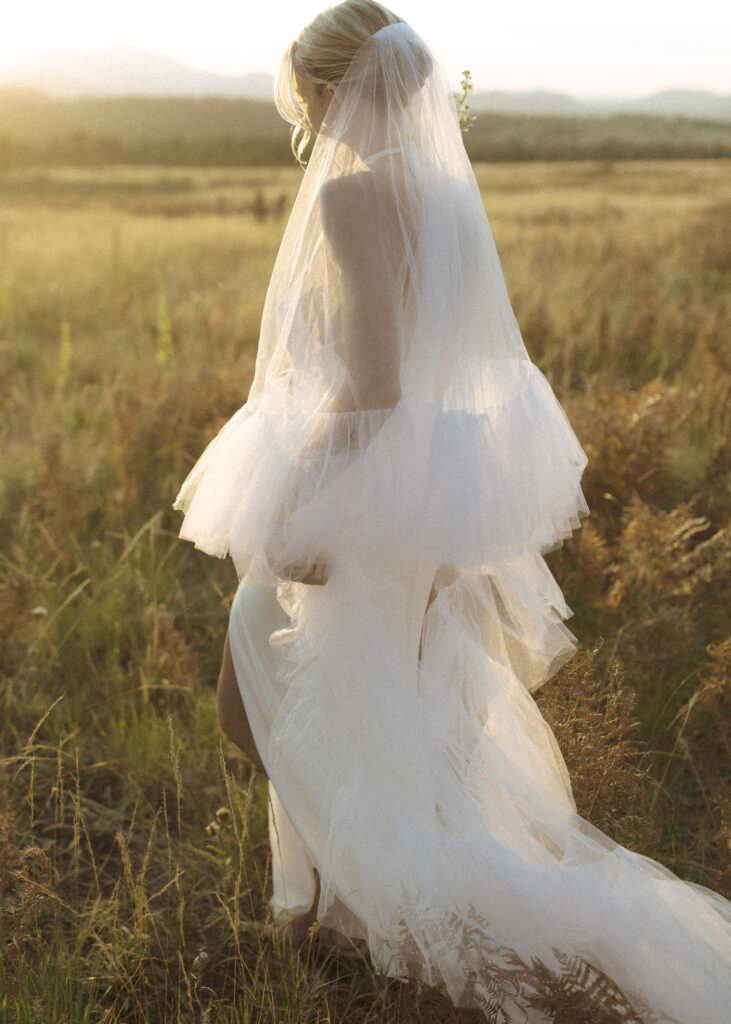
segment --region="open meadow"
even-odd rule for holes
[[[474,1011],[454,1011],[440,992],[386,980],[366,965],[311,946],[299,956],[267,932],[269,876],[265,781],[217,729],[214,690],[229,608],[237,583],[234,569],[177,539],[176,491],[205,444],[247,397],[266,285],[301,174],[298,168],[201,169],[149,167],[24,169],[0,174],[0,1024],[178,1024],[341,1024],[485,1021]],[[731,537],[729,533],[731,346],[729,319],[731,188],[728,160],[476,165],[514,308],[530,354],[553,385],[589,458],[583,486],[592,514],[571,540],[547,557],[571,608],[581,651],[537,696],[567,759],[580,812],[624,845],[657,859],[682,877],[731,896],[731,809],[728,802]],[[611,1012],[556,987],[547,977],[541,1006],[556,1024],[617,1024]]]

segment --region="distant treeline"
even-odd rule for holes
[[[217,98],[142,97],[62,100],[31,92],[15,90],[0,92],[0,169],[7,170],[32,165],[98,166],[104,164],[149,164],[187,166],[286,165],[293,160],[289,146],[289,126],[280,119],[272,103],[249,100]],[[464,141],[469,155],[475,161],[672,159],[731,157],[731,123],[646,115],[574,116],[524,115],[481,113]]]

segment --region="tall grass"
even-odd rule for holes
[[[14,175],[13,201],[0,206],[0,944],[0,1022],[336,1022],[478,1021],[478,1013],[453,1010],[441,992],[395,982],[313,944],[297,956],[268,929],[269,864],[265,783],[218,731],[212,691],[236,576],[230,564],[208,558],[177,539],[176,489],[205,443],[243,401],[251,378],[261,302],[299,172],[110,170],[91,175],[78,171],[43,172],[61,187],[39,189],[37,177]],[[550,562],[566,594],[582,650],[538,696],[570,765],[580,812],[620,841],[663,862],[682,876],[729,894],[728,720],[729,496],[728,192],[725,163],[528,165],[477,168],[508,283],[531,355],[551,379],[590,458],[584,485],[593,516]],[[546,991],[557,1024],[607,1021],[589,1002],[568,1004]]]

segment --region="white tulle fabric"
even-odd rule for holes
[[[334,96],[312,154],[277,258],[265,306],[254,382],[247,402],[208,447],[182,487],[175,505],[186,513],[180,535],[220,558],[230,553],[242,580],[230,617],[235,668],[255,738],[270,777],[275,910],[281,917],[302,912],[314,895],[314,866],[321,876],[320,920],[367,939],[374,962],[392,975],[445,983],[454,1003],[481,1006],[491,1022],[548,1020],[530,1005],[548,972],[573,987],[593,987],[626,1021],[725,1024],[730,1003],[731,916],[725,900],[616,845],[577,816],[563,759],[530,694],[575,651],[574,638],[562,621],[571,614],[542,556],[569,536],[588,512],[579,484],[586,458],[547,381],[528,358],[513,312],[477,185],[464,149],[448,81],[426,47],[407,25],[384,28],[362,45]],[[326,568],[325,587],[288,581],[315,565]]]

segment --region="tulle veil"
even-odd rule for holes
[[[248,401],[213,441],[183,485],[175,506],[187,512],[180,535],[214,555],[232,555],[239,574],[271,582],[284,566],[325,558],[330,565],[415,556],[443,567],[438,586],[466,571],[492,617],[504,657],[519,658],[524,685],[535,689],[575,648],[563,621],[570,613],[541,556],[569,536],[589,510],[579,487],[586,458],[543,374],[529,359],[511,307],[494,242],[460,132],[454,101],[444,72],[417,35],[404,23],[383,28],[360,48],[333,99],[297,197],[274,268],[263,315],[255,375]]]

